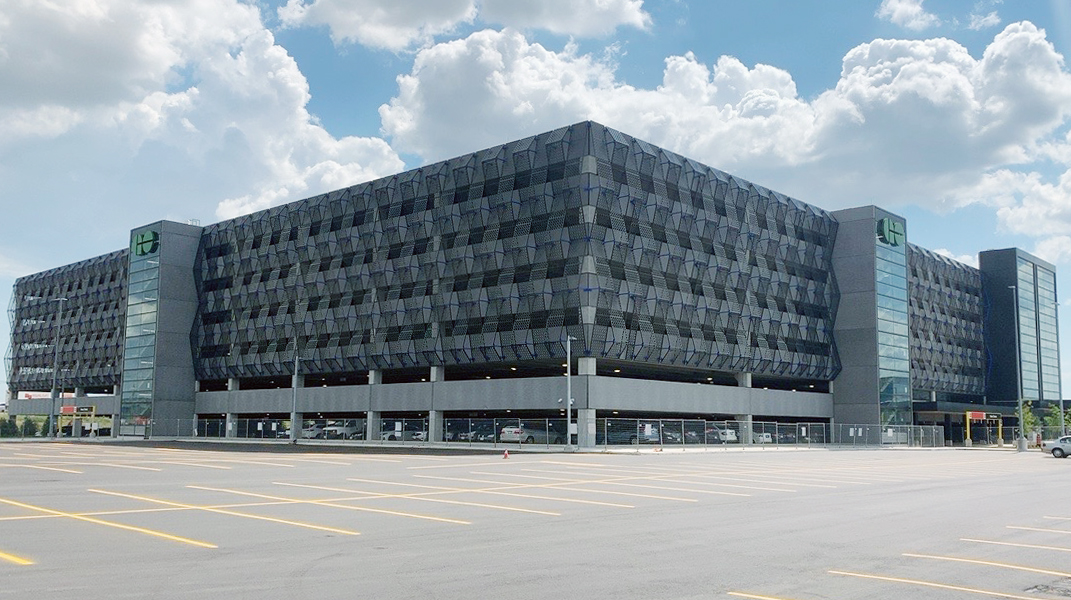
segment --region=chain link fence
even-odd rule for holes
[[[594,447],[633,446],[759,446],[942,447],[948,444],[942,426],[893,426],[810,423],[751,422],[730,420],[646,419],[598,418],[595,423]],[[462,419],[447,418],[442,421],[441,441],[449,445],[504,447],[544,447],[565,446],[567,426],[565,419],[485,418]],[[369,436],[366,420],[361,418],[303,419],[298,438],[304,442],[330,441],[383,442],[423,445],[436,437],[430,434],[427,419],[382,418],[378,431]],[[290,420],[265,418],[235,419],[211,418],[168,422],[153,421],[147,428],[146,436],[153,437],[290,440]],[[975,444],[997,443],[996,427],[991,433],[974,428]],[[1013,428],[1004,428],[1005,444],[1012,444],[1016,433]],[[573,432],[568,441],[575,446],[578,437]]]

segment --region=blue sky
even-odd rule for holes
[[[0,236],[0,301],[7,301],[14,278],[120,248],[132,228],[158,219],[217,221],[586,119],[598,121],[828,210],[874,203],[907,217],[909,240],[971,263],[979,250],[1017,246],[1058,264],[1061,298],[1071,292],[1071,99],[1071,0],[792,0],[185,0],[81,0],[55,3],[13,0],[0,4],[0,204],[4,209],[5,236]],[[1062,338],[1071,340],[1071,314],[1062,314]],[[1071,352],[1064,352],[1064,379],[1071,377]],[[8,340],[7,320],[0,324],[0,340]]]

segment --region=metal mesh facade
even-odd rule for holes
[[[986,393],[986,357],[984,333],[982,277],[978,270],[915,245],[908,245],[909,286],[910,358],[912,388],[919,390],[981,396]]]
[[[123,337],[126,309],[128,250],[123,250],[18,279],[15,283],[9,313],[12,340],[6,358],[10,391],[42,391],[51,389],[57,331],[59,327],[58,385],[67,389],[78,387],[91,389],[114,386],[119,383],[123,354]]]
[[[566,335],[574,336],[576,354],[649,364],[832,380],[839,369],[832,333],[838,295],[830,261],[837,226],[830,214],[591,122],[587,122],[207,227],[202,238],[195,275],[200,303],[192,337],[198,379],[290,374],[296,341],[309,372],[333,373],[437,365],[462,365],[563,358]]]

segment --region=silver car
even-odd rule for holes
[[[1056,458],[1064,458],[1071,454],[1071,436],[1064,436],[1056,440],[1048,440],[1043,442],[1041,447],[1044,452],[1050,453]]]

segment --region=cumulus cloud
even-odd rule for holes
[[[476,14],[475,0],[309,0],[291,0],[277,11],[283,24],[287,26],[326,26],[330,28],[332,40],[337,44],[354,42],[371,47],[399,51],[414,45],[428,42],[436,36],[454,31],[460,24],[472,22]]]
[[[1027,22],[1009,24],[977,58],[952,40],[874,40],[846,53],[837,85],[811,100],[800,98],[790,73],[765,65],[748,66],[728,55],[706,65],[690,54],[667,58],[661,84],[653,89],[636,88],[617,79],[614,62],[566,47],[559,52],[531,42],[517,31],[483,31],[418,52],[411,72],[398,78],[398,95],[380,108],[383,130],[395,148],[433,161],[589,118],[828,209],[872,203],[890,206],[917,204],[945,211],[977,202],[1001,208],[1000,217],[1005,228],[1039,235],[1071,230],[1071,194],[1064,171],[1071,170],[1071,141],[1057,137],[1071,117],[1071,75],[1042,30]],[[1046,218],[1044,225],[1027,225]]]
[[[968,27],[973,30],[979,30],[1000,25],[1001,19],[996,11],[992,11],[985,15],[973,13],[970,16]]]
[[[883,0],[876,14],[877,17],[914,31],[921,31],[933,26],[939,25],[941,21],[937,16],[927,12],[922,5],[924,0]]]
[[[1033,252],[1035,255],[1051,263],[1057,264],[1062,263],[1066,264],[1071,263],[1071,236],[1066,235],[1062,235],[1045,239],[1040,241]]]
[[[933,250],[934,253],[973,267],[977,269],[979,265],[977,255],[956,255],[951,250],[944,248],[940,248]]]
[[[473,23],[476,19],[519,29],[541,29],[564,35],[587,37],[608,35],[619,27],[628,26],[644,29],[651,23],[651,18],[642,8],[643,0],[327,0],[289,0],[278,12],[281,22],[288,27],[313,26],[328,26],[335,44],[353,43],[397,52],[426,45],[437,37],[454,32],[461,26]]]
[[[578,36],[603,36],[611,33],[621,26],[630,26],[645,30],[650,24],[652,19],[642,8],[643,0],[539,0],[529,1],[507,0],[482,0],[480,18],[487,23],[496,23],[519,29],[544,29],[555,33]]]
[[[124,0],[87,0],[65,3],[14,0],[0,7],[0,106],[0,181],[14,211],[30,210],[19,198],[36,198],[35,211],[63,205],[56,218],[99,220],[126,230],[149,216],[144,199],[155,200],[152,218],[227,217],[397,171],[404,164],[383,140],[377,138],[333,137],[307,112],[308,84],[296,64],[262,24],[257,7],[234,0],[179,0],[135,4]],[[172,205],[168,215],[159,215],[159,204]]]

